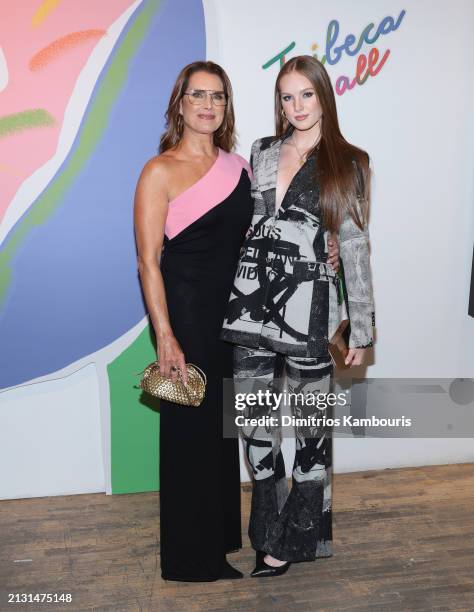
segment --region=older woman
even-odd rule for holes
[[[147,306],[156,335],[160,366],[163,374],[176,381],[178,369],[186,376],[185,361],[199,366],[207,376],[206,398],[198,408],[183,406],[164,401],[160,403],[160,537],[162,578],[170,580],[201,581],[242,577],[226,560],[226,553],[241,548],[239,453],[236,439],[224,439],[222,433],[222,378],[232,376],[232,346],[220,340],[219,335],[241,245],[252,216],[253,205],[250,193],[250,170],[246,160],[231,152],[234,145],[234,119],[231,85],[223,69],[211,62],[195,62],[182,69],[173,89],[167,113],[167,129],[161,139],[160,154],[145,164],[137,186],[135,206],[135,221],[140,275]]]

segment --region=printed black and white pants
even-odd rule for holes
[[[255,550],[262,550],[280,560],[293,562],[314,560],[319,557],[327,557],[332,555],[332,507],[331,490],[332,468],[332,442],[331,429],[325,426],[323,416],[327,419],[332,417],[331,407],[320,409],[310,402],[306,403],[290,401],[291,413],[295,418],[305,417],[304,423],[308,423],[308,417],[319,418],[318,426],[295,425],[296,449],[293,467],[291,492],[288,491],[283,455],[281,451],[281,423],[275,426],[243,424],[240,428],[243,436],[245,452],[253,474],[253,485],[249,531],[250,542]],[[260,389],[267,388],[273,393],[282,393],[281,382],[285,370],[287,383],[286,394],[295,393],[297,397],[329,393],[333,368],[329,356],[325,359],[291,357],[266,350],[235,346],[234,351],[234,385],[235,393],[247,394],[256,384]],[[281,404],[275,411],[275,403],[271,406],[244,405],[243,417],[281,416]],[[285,434],[293,432],[285,426]]]

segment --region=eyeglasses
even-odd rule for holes
[[[195,90],[190,90],[189,92],[185,92],[185,95],[188,95],[190,103],[194,105],[203,105],[207,99],[207,95],[209,95],[213,104],[216,106],[225,106],[227,103],[227,97],[223,91],[205,90],[197,89]]]

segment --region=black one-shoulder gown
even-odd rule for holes
[[[164,579],[188,581],[210,581],[220,578],[226,553],[241,548],[240,481],[238,439],[223,438],[222,380],[233,376],[233,346],[219,339],[241,247],[253,213],[248,165],[240,156],[220,150],[215,163],[204,177],[170,203],[165,230],[165,240],[161,264],[171,325],[188,363],[197,364],[207,375],[206,397],[200,407],[188,407],[165,401],[160,402],[160,528],[161,574]]]

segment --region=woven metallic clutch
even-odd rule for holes
[[[205,373],[199,368],[193,364],[186,364],[188,376],[188,383],[184,384],[181,373],[178,369],[178,380],[174,382],[160,374],[160,369],[159,362],[155,361],[148,365],[143,372],[143,375],[139,385],[141,389],[155,397],[183,405],[193,406],[197,407],[201,404],[204,398],[206,385],[207,381]]]

